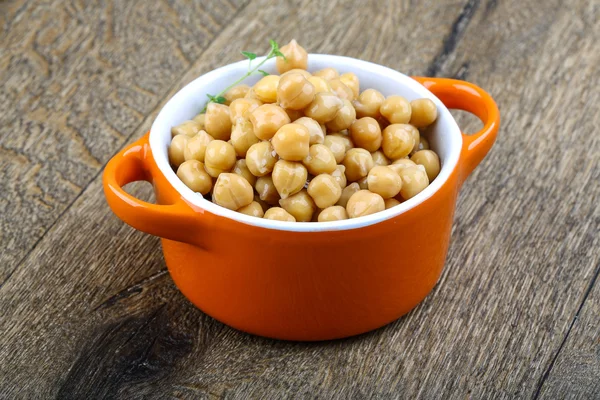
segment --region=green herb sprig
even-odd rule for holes
[[[269,41],[271,47],[265,58],[256,66],[252,67],[252,61],[257,58],[257,54],[252,52],[241,51],[241,54],[249,60],[248,72],[220,92],[215,95],[207,94],[208,101],[201,112],[203,113],[206,111],[208,104],[212,102],[222,104],[226,102],[226,100],[223,96],[228,90],[242,82],[242,81],[256,72],[260,73],[264,76],[268,76],[270,74],[263,70],[259,69],[266,61],[275,57],[281,57],[287,60],[284,54],[279,49],[279,44],[273,40]]]

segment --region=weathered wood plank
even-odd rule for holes
[[[152,2],[106,0],[85,2],[71,1],[34,2],[10,1],[1,3],[0,32],[0,170],[0,239],[4,248],[0,255],[0,285],[49,228],[98,173],[107,160],[137,131],[139,125],[184,73],[245,1],[186,2],[181,0]]]

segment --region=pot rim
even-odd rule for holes
[[[414,95],[406,98],[429,98],[436,104],[438,111],[438,118],[433,129],[448,143],[443,149],[436,149],[437,154],[444,150],[444,156],[440,154],[441,170],[439,174],[429,186],[416,196],[392,208],[366,216],[347,220],[327,222],[290,222],[270,220],[249,216],[220,206],[203,198],[201,194],[193,192],[179,179],[169,164],[167,151],[171,135],[171,129],[174,116],[184,113],[192,107],[197,111],[202,109],[207,93],[217,91],[229,83],[223,78],[230,75],[239,76],[247,72],[248,61],[242,61],[230,64],[211,71],[197,78],[182,88],[164,105],[152,125],[149,138],[151,152],[159,170],[185,201],[212,214],[253,226],[275,230],[299,232],[314,232],[356,229],[379,223],[399,216],[420,205],[439,191],[442,186],[446,184],[458,164],[463,140],[460,129],[448,109],[435,95],[414,79],[397,71],[381,65],[348,57],[323,54],[309,54],[308,70],[317,70],[329,65],[343,72],[354,72],[363,82],[362,74],[368,81],[379,80],[381,85],[373,84],[367,86],[379,90],[385,95],[397,93],[397,89],[382,85],[384,80],[391,81],[395,87],[400,86]],[[275,60],[271,58],[263,66],[263,70],[276,74]],[[261,77],[251,76],[243,82],[252,84]],[[194,117],[188,113],[186,117],[177,118],[179,123]],[[253,62],[260,62],[265,57],[259,57]]]

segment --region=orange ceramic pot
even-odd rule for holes
[[[491,148],[499,125],[498,109],[490,96],[478,87],[462,81],[433,78],[411,78],[379,65],[344,57],[324,55],[309,55],[309,71],[331,66],[345,72],[355,72],[364,88],[375,87],[386,95],[399,94],[409,99],[428,97],[437,104],[439,118],[426,134],[432,147],[440,156],[443,165],[440,174],[423,192],[400,205],[376,214],[351,220],[322,223],[292,223],[259,219],[227,210],[207,201],[184,186],[168,163],[167,148],[171,137],[170,127],[194,116],[202,108],[206,93],[215,93],[246,71],[247,62],[232,64],[206,74],[186,86],[165,105],[148,134],[116,155],[108,164],[104,173],[104,191],[110,207],[122,220],[139,230],[161,237],[165,260],[173,280],[184,295],[201,310],[226,324],[243,331],[272,338],[309,341],[348,337],[378,328],[409,312],[430,292],[438,280],[445,262],[458,190],[463,182]],[[484,129],[470,136],[461,133],[448,108],[466,110],[478,116],[484,123]],[[121,186],[137,180],[153,182],[158,204],[149,204],[126,193]]]

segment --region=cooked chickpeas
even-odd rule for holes
[[[280,196],[275,186],[271,175],[259,177],[256,182],[255,187],[260,199],[270,205],[277,205],[280,199]]]
[[[316,92],[315,88],[302,74],[288,74],[280,79],[277,89],[277,98],[280,105],[285,109],[300,110],[309,105],[314,99]]]
[[[258,218],[262,218],[264,216],[264,212],[261,205],[258,202],[254,201],[249,204],[249,205],[242,207],[239,209],[237,211],[243,214],[256,217]]]
[[[267,210],[264,214],[264,219],[283,221],[290,222],[296,222],[296,220],[293,215],[292,215],[282,208],[278,207],[272,207]]]
[[[186,135],[177,135],[172,139],[168,150],[168,154],[170,162],[174,167],[179,167],[185,160],[185,149],[190,139],[190,137]]]
[[[276,75],[269,75],[260,79],[253,87],[254,93],[258,99],[264,103],[275,103],[277,100],[277,90],[280,79],[280,76]]]
[[[301,161],[309,154],[309,145],[310,137],[308,129],[304,126],[299,124],[291,123],[281,127],[273,137],[272,144],[274,149],[281,159],[292,161]]]
[[[384,199],[379,194],[373,193],[367,190],[359,190],[350,197],[346,206],[347,212],[350,218],[356,218],[376,213],[384,210],[385,206]]]
[[[349,128],[354,121],[356,117],[356,113],[354,108],[349,100],[344,100],[343,105],[332,120],[326,123],[326,127],[331,131],[335,132],[343,130]]]
[[[383,135],[382,148],[385,155],[390,159],[395,160],[407,156],[412,151],[414,144],[413,134],[411,131],[416,129],[412,125],[404,124],[393,124],[384,129]]]
[[[419,166],[405,168],[400,171],[400,176],[402,180],[402,187],[400,191],[401,196],[405,201],[415,196],[422,191],[429,185],[429,181],[424,167],[419,165]]]
[[[287,58],[276,57],[276,65],[281,75],[265,75],[252,88],[242,83],[216,95],[224,97],[224,104],[209,102],[205,111],[171,129],[172,136],[168,151],[169,161],[181,181],[200,196],[222,206],[253,217],[295,222],[327,222],[359,217],[393,207],[421,192],[440,172],[440,160],[422,133],[438,118],[435,103],[425,98],[410,101],[399,95],[385,96],[373,87],[360,92],[360,81],[354,73],[325,68],[312,74],[306,70],[308,63],[306,51],[294,40],[280,49]]]
[[[304,189],[297,193],[279,201],[280,206],[293,216],[299,222],[307,222],[311,221],[313,213],[316,211],[316,205],[306,189]]]
[[[280,160],[275,163],[272,175],[272,180],[281,198],[283,199],[298,192],[304,188],[308,175],[306,167],[300,163],[284,160]]]
[[[346,144],[344,139],[333,135],[327,135],[324,140],[323,144],[330,149],[335,158],[336,163],[341,163],[346,153]]]
[[[437,118],[437,108],[435,104],[432,100],[426,98],[422,98],[411,101],[410,105],[412,111],[410,120],[410,124],[418,128],[423,128],[428,126],[432,124]]]
[[[253,190],[251,185],[242,177],[236,174],[230,173],[222,173],[219,176],[215,184],[212,194],[213,202],[228,209],[235,210],[248,205],[253,201]]]
[[[402,181],[399,175],[392,169],[386,166],[375,166],[370,171],[367,178],[368,188],[369,191],[379,194],[382,198],[386,199],[394,197],[400,192],[402,185]]]
[[[356,146],[367,150],[370,152],[374,152],[380,148],[382,141],[382,133],[379,125],[375,119],[371,117],[364,117],[357,120],[350,126],[349,131],[351,139]]]
[[[322,209],[332,206],[339,200],[342,190],[334,177],[328,174],[320,174],[311,180],[308,186],[307,191],[314,201],[317,206]]]
[[[345,208],[341,206],[331,206],[321,211],[318,216],[318,222],[326,222],[343,220],[348,219],[348,215]]]
[[[271,143],[267,141],[263,141],[252,145],[248,150],[246,154],[246,163],[248,168],[252,174],[258,177],[264,176],[271,173],[277,160],[275,151]]]
[[[308,65],[308,55],[305,49],[298,44],[294,38],[290,43],[281,47],[280,50],[285,57],[276,57],[276,66],[279,73],[282,74],[292,69],[299,69],[306,70]]]
[[[346,169],[345,172],[347,180],[351,182],[354,182],[367,176],[369,172],[373,167],[374,163],[370,153],[366,150],[361,148],[355,148],[348,151],[345,156],[343,162]]]
[[[230,105],[234,100],[244,98],[250,89],[249,85],[241,84],[236,86],[235,86],[226,92],[225,92],[223,96],[226,100],[225,104]]]
[[[358,97],[358,99],[353,101],[354,106],[356,110],[356,114],[358,118],[362,118],[367,117],[377,118],[381,115],[380,112],[380,108],[386,98],[378,91],[374,89],[367,89],[361,93]]]
[[[195,160],[189,160],[181,164],[177,170],[177,175],[188,188],[195,192],[199,192],[203,195],[209,193],[212,188],[212,179],[206,172],[202,163],[202,162]]]
[[[201,124],[193,120],[189,120],[182,123],[172,128],[171,129],[172,136],[180,135],[184,135],[192,137],[198,133],[202,129]]]
[[[334,68],[329,67],[320,70],[314,73],[313,76],[321,77],[322,78],[328,81],[338,78],[339,78],[339,74],[337,70]]]
[[[314,99],[305,110],[305,115],[315,120],[320,123],[326,123],[334,119],[339,110],[343,107],[344,103],[338,96],[332,93],[325,92],[321,92],[316,94]]]
[[[216,178],[223,172],[229,172],[233,167],[236,161],[236,157],[234,148],[230,143],[220,140],[212,140],[207,146],[205,154],[205,168],[209,175]]]
[[[336,160],[334,155],[328,147],[322,144],[315,144],[310,146],[308,154],[302,161],[303,164],[312,175],[317,175],[325,173],[332,173],[336,168]]]
[[[299,124],[304,126],[308,129],[310,137],[309,144],[311,145],[321,143],[323,143],[325,135],[325,129],[316,121],[308,117],[303,117],[294,121],[294,123]]]
[[[248,150],[251,146],[261,141],[254,134],[254,129],[252,124],[249,120],[241,119],[234,125],[231,135],[231,142],[238,157],[245,157]]]
[[[254,133],[260,140],[270,140],[278,130],[283,126],[291,122],[290,118],[283,108],[273,104],[265,104],[258,107],[250,113],[249,118],[253,125],[254,129]]]
[[[438,155],[434,152],[430,150],[420,150],[415,153],[411,156],[411,160],[417,164],[424,166],[428,177],[429,182],[433,181],[438,175],[441,169],[440,162]]]
[[[358,77],[353,73],[345,73],[339,76],[341,77],[339,78],[347,87],[351,89],[353,96],[351,100],[354,100],[358,98],[359,94],[359,90],[360,86]]]
[[[205,119],[205,129],[207,133],[217,140],[229,140],[231,132],[232,125],[229,107],[222,104],[208,103]]]
[[[245,113],[250,113],[263,104],[260,100],[256,99],[241,98],[239,99],[233,100],[229,106],[230,112],[230,117],[232,124],[236,124],[239,119],[247,119],[250,117]]]
[[[387,97],[382,104],[380,108],[380,112],[382,116],[386,118],[391,124],[405,124],[409,123],[411,116],[411,106],[407,99],[401,96],[396,95],[392,95]]]

